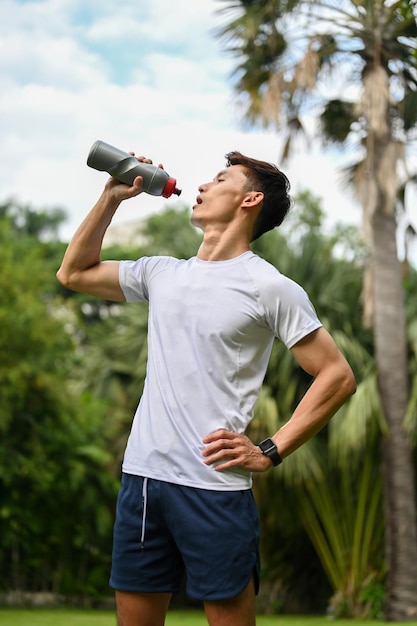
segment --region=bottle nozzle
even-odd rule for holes
[[[177,188],[176,183],[176,179],[170,177],[166,183],[162,195],[163,197],[168,198],[173,194],[177,195],[178,197],[181,193],[181,190]]]

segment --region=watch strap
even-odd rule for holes
[[[269,458],[272,462],[274,467],[281,464],[283,460],[278,451],[278,449],[275,443],[271,438],[267,438],[258,444],[258,446],[261,450],[263,454]]]

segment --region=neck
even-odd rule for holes
[[[233,259],[250,250],[249,240],[245,237],[226,237],[224,233],[220,234],[213,232],[209,233],[205,231],[203,241],[198,251],[197,257],[201,260],[210,261],[220,261]]]

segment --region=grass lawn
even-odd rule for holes
[[[107,611],[93,611],[66,609],[24,609],[0,608],[0,626],[115,626],[116,622],[114,613]],[[380,621],[350,620],[329,620],[324,616],[319,617],[269,616],[258,616],[257,621],[257,626],[320,626],[333,623],[337,626],[386,626],[386,622]],[[203,612],[173,611],[167,615],[166,626],[207,626]],[[417,621],[413,622],[407,622],[408,626],[417,626]]]

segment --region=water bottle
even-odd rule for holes
[[[131,155],[102,141],[98,140],[91,147],[87,160],[88,166],[100,171],[105,171],[118,180],[131,186],[134,180],[138,176],[143,177],[143,191],[154,196],[162,196],[167,199],[173,194],[180,196],[181,192],[176,185],[176,179],[170,177],[166,171],[154,165],[141,162]]]

